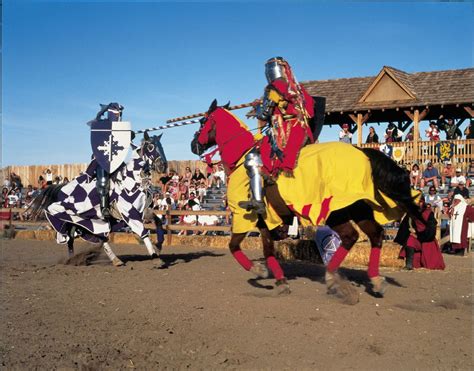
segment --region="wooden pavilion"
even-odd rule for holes
[[[445,118],[452,118],[457,126],[461,127],[466,119],[472,121],[474,117],[474,68],[442,71],[408,73],[385,65],[376,76],[301,82],[312,96],[321,96],[326,98],[325,125],[335,125],[350,124],[353,133],[357,132],[357,145],[363,147],[375,146],[371,144],[363,144],[363,127],[370,124],[393,123],[404,132],[413,125],[414,129],[414,137],[412,142],[396,142],[389,145],[402,148],[405,154],[403,162],[409,163],[430,160],[436,162],[440,160],[436,154],[436,142],[423,141],[419,134],[419,125],[422,120],[438,120],[442,114]],[[453,155],[454,162],[464,163],[474,157],[474,139],[451,141],[455,148]],[[380,141],[384,139],[382,134]]]

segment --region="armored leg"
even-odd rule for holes
[[[263,164],[262,163],[260,155],[258,151],[253,150],[247,154],[245,158],[244,165],[247,171],[248,177],[249,175],[251,193],[252,197],[250,201],[244,201],[239,203],[239,207],[240,206],[248,210],[255,210],[256,213],[261,215],[265,214],[265,205],[263,201],[263,182],[260,170]]]
[[[109,201],[109,188],[110,190],[109,181],[109,174],[105,170],[98,166],[96,171],[97,177],[96,182],[97,190],[99,194],[100,198],[100,205],[101,211],[103,215],[106,219],[110,217]]]

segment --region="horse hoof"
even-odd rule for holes
[[[372,286],[372,291],[376,294],[378,294],[382,298],[387,289],[388,285],[384,276],[377,276],[370,279]]]
[[[289,295],[291,292],[290,287],[285,277],[282,279],[278,280],[277,279],[276,284],[278,295]]]
[[[334,295],[340,299],[344,304],[353,305],[357,304],[359,301],[359,295],[356,289],[352,286],[350,282],[341,277],[338,273],[334,272],[326,272],[325,279],[327,287],[327,293],[330,295]]]
[[[112,264],[116,267],[124,266],[125,265],[123,261],[122,262],[119,258],[115,258],[112,260]]]
[[[156,253],[152,253],[154,254],[150,255],[150,259],[153,259],[151,260],[159,258],[158,254]]]
[[[257,277],[265,279],[269,277],[269,272],[267,268],[262,264],[258,263],[258,264],[253,265],[250,270],[250,272],[251,272],[257,276]]]

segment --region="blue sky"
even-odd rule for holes
[[[386,64],[408,72],[442,70],[473,67],[473,3],[427,2],[410,3],[277,1],[149,2],[90,1],[84,2],[7,0],[3,2],[2,67],[2,166],[88,162],[91,152],[87,122],[94,117],[101,103],[116,101],[125,106],[124,119],[131,121],[135,130],[164,124],[166,119],[206,110],[212,99],[237,104],[251,101],[261,95],[266,82],[263,71],[264,62],[270,57],[281,54],[290,62],[299,81],[375,75]],[[189,143],[196,128],[189,126],[163,131],[163,142],[168,158],[172,160],[197,158],[189,151]],[[321,137],[322,141],[333,140],[337,137],[337,129],[324,128]],[[242,118],[246,111],[234,111]]]

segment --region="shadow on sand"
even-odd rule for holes
[[[160,257],[163,263],[159,269],[167,269],[172,266],[177,264],[184,263],[188,263],[195,260],[205,257],[220,257],[226,254],[221,253],[217,253],[209,251],[203,251],[201,252],[180,253],[176,254],[161,254]],[[122,255],[119,257],[124,263],[131,262],[136,262],[152,260],[149,256],[145,255]]]

